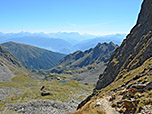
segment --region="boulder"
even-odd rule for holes
[[[151,91],[152,87],[152,81],[147,84],[146,85],[145,89],[150,89]]]
[[[95,106],[96,107],[97,107],[101,106],[101,102],[97,102]]]
[[[130,100],[124,99],[126,100],[123,100],[124,105],[127,111],[128,110],[132,110],[130,109],[135,108],[138,102],[136,99],[132,99]]]
[[[52,94],[48,92],[41,92],[41,96],[47,96]]]
[[[133,88],[139,89],[143,89],[147,86],[144,84],[136,84],[131,87]]]
[[[61,78],[59,77],[57,77],[57,80],[61,80]]]
[[[129,89],[135,90],[133,91],[136,91],[131,93],[140,92],[144,92],[145,90],[146,84],[136,84],[134,85]]]
[[[42,91],[45,87],[46,86],[42,86],[40,90]]]
[[[115,107],[118,105],[116,103],[111,103],[113,104],[110,106]]]

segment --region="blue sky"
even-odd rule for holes
[[[102,35],[106,34],[123,33],[128,33],[133,26],[135,25],[139,11],[140,11],[142,0],[0,0],[0,32],[18,32],[22,31],[35,32],[57,32],[61,31],[68,32],[76,32],[83,33],[98,34]]]

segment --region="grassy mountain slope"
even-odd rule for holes
[[[152,110],[152,90],[150,89],[141,89],[139,85],[146,85],[152,81],[152,26],[152,1],[150,0],[144,0],[138,19],[137,23],[133,28],[121,45],[121,46],[117,48],[111,58],[110,62],[109,62],[107,67],[103,73],[99,78],[95,90],[92,95],[91,95],[78,106],[79,110],[74,114],[82,113],[82,114],[87,111],[92,110],[97,112],[96,105],[103,97],[109,97],[113,107],[119,112],[122,113],[148,113],[150,114]],[[136,84],[138,88],[134,89],[133,88]],[[102,108],[99,105],[98,108]]]
[[[35,69],[48,69],[53,67],[57,64],[60,59],[61,59],[66,55],[58,53],[57,53],[43,49],[27,45],[23,44],[16,43],[12,42],[7,42],[9,43],[5,43],[1,44],[2,47],[7,50],[22,63],[24,67],[30,70]]]

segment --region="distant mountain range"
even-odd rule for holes
[[[125,34],[116,34],[114,35],[110,35],[98,37],[92,39],[84,40],[75,45],[74,44],[75,49],[82,50],[84,51],[91,48],[91,47],[95,47],[99,42],[102,43],[107,42],[108,43],[112,42],[117,45],[121,44],[121,43],[123,39],[124,36],[125,38]]]
[[[76,32],[66,33],[67,32],[49,33],[48,34],[42,33],[35,33],[25,32],[21,32],[19,33],[10,33],[6,34],[0,33],[0,43],[3,43],[11,41],[19,43],[23,43],[26,44],[31,45],[49,50],[56,52],[64,53],[67,54],[72,53],[78,50],[82,50],[83,51],[91,48],[96,46],[98,43],[98,42],[102,43],[107,42],[111,42],[111,41],[115,43],[116,44],[120,45],[122,41],[126,35],[124,34],[118,34],[103,36],[97,36],[93,35],[85,34],[82,35]]]
[[[63,54],[57,53],[43,49],[28,45],[11,42],[7,42],[9,43],[5,43],[1,44],[2,47],[6,50],[7,50],[15,57],[21,62],[24,67],[30,70],[36,69],[40,70],[38,69],[49,69],[55,66],[59,61],[60,60],[67,55]]]

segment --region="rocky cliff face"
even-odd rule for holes
[[[110,61],[106,69],[102,75],[101,74],[97,83],[96,89],[98,90],[105,87],[113,81],[115,80],[119,80],[123,75],[124,73],[134,69],[142,65],[145,61],[151,57],[152,57],[152,0],[144,0],[143,5],[142,3],[142,8],[141,10],[136,24],[123,42],[119,48],[117,48],[112,56]]]
[[[98,81],[94,92],[78,105],[78,111],[73,114],[82,113],[88,111],[99,112],[98,108],[99,109],[104,109],[104,107],[102,107],[103,102],[97,102],[104,99],[110,97],[109,102],[113,103],[112,106],[114,109],[121,113],[152,113],[151,110],[152,109],[151,98],[152,93],[151,89],[148,90],[147,91],[145,87],[142,91],[137,89],[133,89],[134,86],[145,85],[151,84],[152,78],[152,24],[152,0],[144,0],[137,22],[137,23],[133,28],[121,45],[121,46],[116,49],[111,58],[106,69],[105,70],[100,76]],[[135,104],[131,106],[131,105],[135,100],[136,102]],[[144,102],[142,101],[146,99]],[[134,99],[134,101],[131,100]]]

